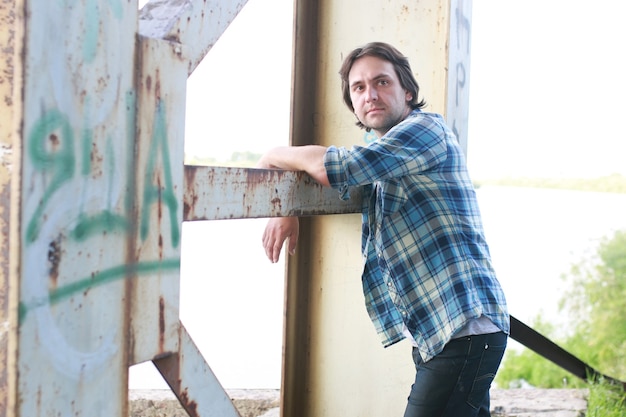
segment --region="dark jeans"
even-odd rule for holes
[[[490,334],[464,337],[450,341],[442,352],[424,364],[416,348],[413,349],[413,356],[416,366],[416,378],[412,387],[404,417],[490,417],[490,404],[489,389],[499,366],[507,344],[507,335],[501,332]]]

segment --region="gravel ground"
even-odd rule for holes
[[[129,417],[188,417],[176,398],[170,390],[131,390],[129,393]],[[280,394],[278,390],[226,390],[242,417],[279,417],[278,409],[280,398]]]
[[[584,417],[587,404],[586,400],[587,390],[562,389],[509,389],[505,390],[491,390],[491,403],[492,417]]]
[[[584,417],[586,408],[586,390],[556,389],[511,389],[507,390],[491,390],[492,399],[491,403],[492,417]],[[170,390],[132,390],[129,394],[129,417],[188,417]],[[278,390],[226,390],[242,417],[279,417],[279,400],[280,394]]]

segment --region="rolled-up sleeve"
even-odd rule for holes
[[[334,146],[329,146],[324,157],[324,163],[328,179],[331,187],[338,190],[340,194],[340,198],[343,200],[347,200],[350,198],[348,181],[347,169],[345,165],[347,149]]]
[[[367,146],[353,146],[350,150],[344,147],[330,146],[327,150],[324,157],[324,163],[330,186],[339,191],[342,199],[349,199],[349,187],[361,186],[380,181],[393,181],[411,175],[417,175],[434,168],[445,161],[447,155],[446,134],[442,121],[434,116],[415,111],[412,115],[394,127],[381,138]]]

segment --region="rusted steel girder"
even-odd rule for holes
[[[186,55],[188,61],[188,73],[190,75],[245,5],[248,0],[203,0],[199,1],[179,0],[152,0],[139,11],[139,32],[142,36],[166,40],[184,45],[189,49]]]
[[[183,220],[186,221],[273,217],[355,213],[360,212],[361,206],[361,193],[359,187],[351,190],[351,198],[345,201],[340,199],[337,191],[327,187],[323,187],[304,172],[264,169],[256,169],[221,167],[185,166],[184,174]]]
[[[221,385],[193,341],[185,328],[181,323],[179,327],[179,351],[154,360],[153,363],[169,385],[183,407],[191,417],[207,416],[239,416],[239,413],[225,391],[216,387],[221,387]]]

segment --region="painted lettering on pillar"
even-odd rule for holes
[[[148,234],[150,218],[149,214],[151,207],[154,203],[160,202],[164,203],[169,212],[169,217],[171,228],[171,237],[172,245],[177,247],[180,241],[180,231],[176,214],[178,206],[178,201],[174,192],[170,162],[169,151],[167,136],[166,112],[162,101],[158,101],[153,127],[152,140],[145,175],[140,234],[141,232],[141,238],[145,240]],[[157,163],[159,156],[162,164],[162,170],[156,170]],[[161,177],[162,173],[165,184],[160,184]]]
[[[74,140],[73,131],[67,118],[57,110],[49,112],[36,122],[27,140],[28,154],[36,170],[50,179],[39,204],[35,212],[28,223],[26,231],[26,241],[31,243],[38,237],[41,223],[42,214],[47,207],[50,198],[59,187],[74,176],[75,161],[74,150]]]
[[[102,335],[98,344],[86,351],[76,347],[58,322],[52,306],[67,301],[67,308],[80,308],[90,292],[122,280],[153,276],[168,271],[177,271],[180,267],[179,257],[119,263],[121,247],[111,244],[134,238],[136,219],[141,225],[140,238],[146,240],[156,218],[150,219],[156,204],[168,211],[171,227],[170,240],[173,248],[180,245],[180,226],[177,215],[178,203],[175,194],[168,143],[165,105],[160,103],[155,112],[153,133],[144,167],[136,167],[135,143],[136,103],[134,92],[127,92],[126,97],[126,126],[115,127],[99,137],[103,150],[97,149],[93,129],[73,126],[67,114],[57,109],[47,110],[29,129],[26,146],[26,154],[32,168],[27,181],[37,190],[29,197],[32,205],[27,210],[22,290],[19,311],[20,327],[30,316],[50,360],[58,371],[72,378],[94,377],[118,351],[116,330]],[[81,243],[95,238],[105,243],[93,246],[94,251],[80,255]],[[145,176],[143,188],[139,190],[125,182],[136,174]],[[74,260],[61,260],[63,250],[73,247]],[[139,220],[133,207],[134,195],[138,198]],[[88,326],[87,322],[78,320],[76,326]],[[99,302],[97,298],[91,298],[90,303]],[[109,256],[117,261],[107,263]]]
[[[455,6],[453,15],[454,19],[452,26],[454,29],[453,39],[451,39],[451,47],[450,60],[451,68],[454,68],[449,79],[449,83],[454,92],[454,105],[448,107],[448,114],[452,129],[456,136],[464,143],[467,135],[467,116],[469,77],[469,69],[468,67],[470,54],[471,32],[471,22],[469,17],[471,2],[464,0],[459,0],[454,2]]]
[[[54,211],[54,196],[63,186],[77,180],[88,182],[91,174],[91,159],[84,149],[76,150],[75,144],[91,149],[92,143],[84,138],[92,136],[84,131],[82,141],[75,142],[75,135],[67,117],[58,110],[49,110],[33,126],[27,140],[28,156],[36,173],[47,179],[42,195],[36,208],[28,220],[25,234],[26,246],[35,245],[40,238],[43,223],[47,213]],[[159,103],[155,112],[153,134],[145,169],[138,169],[130,164],[137,172],[146,173],[141,197],[140,235],[142,240],[147,239],[151,224],[151,210],[155,204],[163,205],[169,214],[170,232],[170,242],[173,247],[179,247],[181,234],[177,215],[178,202],[174,189],[167,134],[167,117],[164,104]],[[130,224],[133,220],[129,208],[130,196],[126,196],[125,209],[116,212],[114,201],[120,198],[120,191],[111,179],[101,196],[105,200],[104,207],[96,211],[90,211],[81,207],[73,219],[64,218],[64,224],[69,225],[62,233],[67,238],[80,242],[103,233],[118,232],[131,232]],[[79,282],[71,286],[55,290],[50,296],[50,302],[60,301],[74,291],[81,291],[89,283],[98,285],[118,278],[129,272],[152,272],[156,266],[148,263],[144,265],[114,266],[97,274],[97,279],[92,275],[83,283]],[[112,178],[123,169],[115,159],[114,145],[112,139],[106,141],[105,164],[106,169],[103,174]],[[22,315],[26,314],[29,306],[41,305],[41,299],[22,306]],[[178,267],[178,259],[164,263],[165,268]],[[130,116],[128,121],[133,123],[127,132],[134,132],[134,117]],[[134,101],[129,106],[134,113]]]

